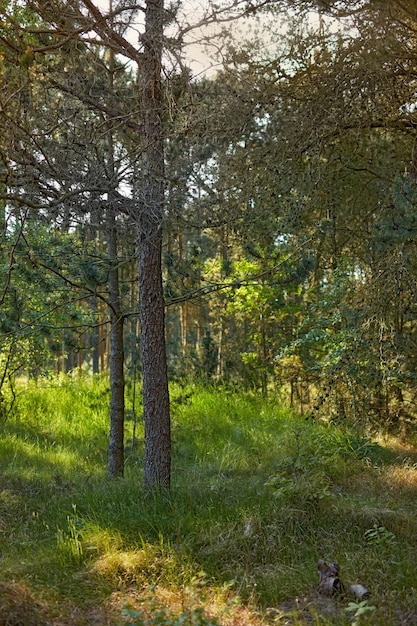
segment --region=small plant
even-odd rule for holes
[[[303,425],[295,427],[292,431],[293,438],[289,440],[288,447],[289,455],[283,458],[278,465],[279,473],[268,480],[265,486],[272,487],[274,498],[286,499],[300,506],[310,505],[317,506],[319,501],[332,497],[331,482],[328,471],[332,464],[334,456],[334,452],[328,444],[327,438],[317,429],[311,429]],[[308,435],[313,435],[314,443],[312,444]]]
[[[352,601],[348,605],[345,610],[347,613],[351,613],[351,616],[353,620],[352,625],[355,626],[359,626],[362,616],[370,612],[374,611],[376,607],[368,605],[368,600],[364,600],[357,603]]]
[[[67,530],[65,530],[58,528],[56,537],[57,539],[58,550],[65,556],[65,558],[75,563],[80,563],[83,557],[83,548],[81,540],[80,529],[82,527],[82,523],[79,518],[76,509],[76,505],[72,504],[73,514],[67,516]]]
[[[377,457],[381,449],[378,443],[372,441],[368,438],[357,435],[346,435],[346,448],[345,453],[349,455],[349,454],[353,454],[357,458],[362,460],[371,459]]]
[[[368,529],[365,533],[365,537],[370,544],[378,546],[391,546],[396,543],[396,539],[395,534],[389,531],[383,526],[379,526],[375,523],[372,528]]]
[[[331,497],[331,484],[324,472],[318,470],[314,471],[306,471],[297,475],[290,475],[282,474],[272,477],[265,485],[273,488],[273,497],[279,499],[286,499],[295,503],[301,506],[306,505],[312,505],[316,506],[320,500]]]

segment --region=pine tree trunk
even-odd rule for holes
[[[164,15],[163,0],[148,0],[146,7],[145,32],[142,39],[144,48],[140,79],[144,141],[143,160],[142,211],[138,222],[139,256],[139,286],[142,356],[145,441],[144,484],[147,488],[161,487],[170,488],[171,452],[170,415],[165,338],[165,311],[162,280],[162,229],[164,217],[164,156],[162,110],[161,68],[163,39],[163,19]]]
[[[96,321],[96,326],[92,330],[91,336],[92,352],[92,366],[93,374],[99,374],[99,338],[100,334],[99,327],[99,322],[97,298],[94,296],[92,299],[92,311],[94,318]]]
[[[180,304],[180,319],[181,339],[182,353],[184,360],[187,356],[188,346],[187,336],[188,337],[188,302],[184,302]]]
[[[117,262],[117,237],[116,222],[112,207],[109,207],[107,220],[108,254],[110,266],[109,277],[110,332],[109,374],[111,395],[110,402],[110,430],[108,450],[108,474],[112,477],[122,477],[124,472],[124,357],[123,334],[124,318],[122,314],[120,305],[119,280]]]
[[[108,281],[110,317],[109,373],[111,394],[110,401],[110,430],[108,450],[108,472],[110,477],[122,477],[124,473],[124,415],[125,411],[124,392],[125,387],[124,372],[124,318],[121,305],[119,283],[118,250],[118,237],[114,197],[110,192],[108,196],[109,202],[106,214],[106,220],[108,243],[109,277]],[[110,122],[108,137],[108,169],[111,179],[115,175],[113,130]],[[112,94],[114,90],[114,51],[110,49],[109,58],[109,87]],[[111,12],[113,8],[112,0],[108,3]]]

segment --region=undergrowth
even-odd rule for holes
[[[261,624],[347,624],[396,625],[417,623],[415,552],[417,548],[417,454],[410,444],[407,449],[395,440],[365,438],[346,426],[305,421],[273,402],[220,390],[172,387],[173,485],[171,493],[151,494],[142,492],[143,424],[130,418],[126,422],[126,478],[109,482],[106,473],[109,386],[103,377],[75,380],[64,376],[21,387],[15,416],[1,425],[0,452],[0,592],[8,601],[0,601],[0,625],[18,610],[13,598],[24,595],[36,622],[22,619],[20,623],[128,624],[135,625],[257,626]],[[317,596],[317,559],[338,560],[345,584],[363,583],[372,593],[359,603],[355,598],[327,599]]]

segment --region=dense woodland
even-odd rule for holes
[[[130,0],[110,0],[107,7],[91,1],[1,1],[0,6],[0,197],[1,201],[0,296],[0,419],[7,420],[14,410],[17,380],[68,372],[85,376],[109,371],[112,389],[111,411],[114,459],[110,453],[109,470],[112,475],[122,474],[123,398],[125,382],[154,387],[151,405],[164,395],[164,380],[147,369],[156,361],[146,348],[161,335],[161,319],[165,326],[167,379],[179,382],[194,380],[280,398],[306,416],[407,432],[416,419],[417,324],[417,229],[417,7],[413,0],[330,2],[285,1],[223,4],[196,8],[195,17],[215,70],[195,73],[186,46],[192,20],[182,4],[142,6]],[[158,236],[165,319],[152,317],[158,284],[149,279],[158,262]],[[152,38],[152,10],[158,8],[161,38]],[[165,361],[161,344],[156,353]]]

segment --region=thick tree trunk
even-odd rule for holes
[[[162,280],[162,229],[164,218],[164,157],[162,107],[161,70],[163,39],[163,19],[164,15],[163,0],[148,0],[146,6],[146,20],[143,41],[144,49],[140,77],[144,143],[143,160],[142,212],[139,218],[138,238],[139,248],[139,286],[143,380],[143,391],[145,439],[144,484],[147,488],[161,487],[170,488],[171,453],[170,416],[165,337],[165,309]]]

